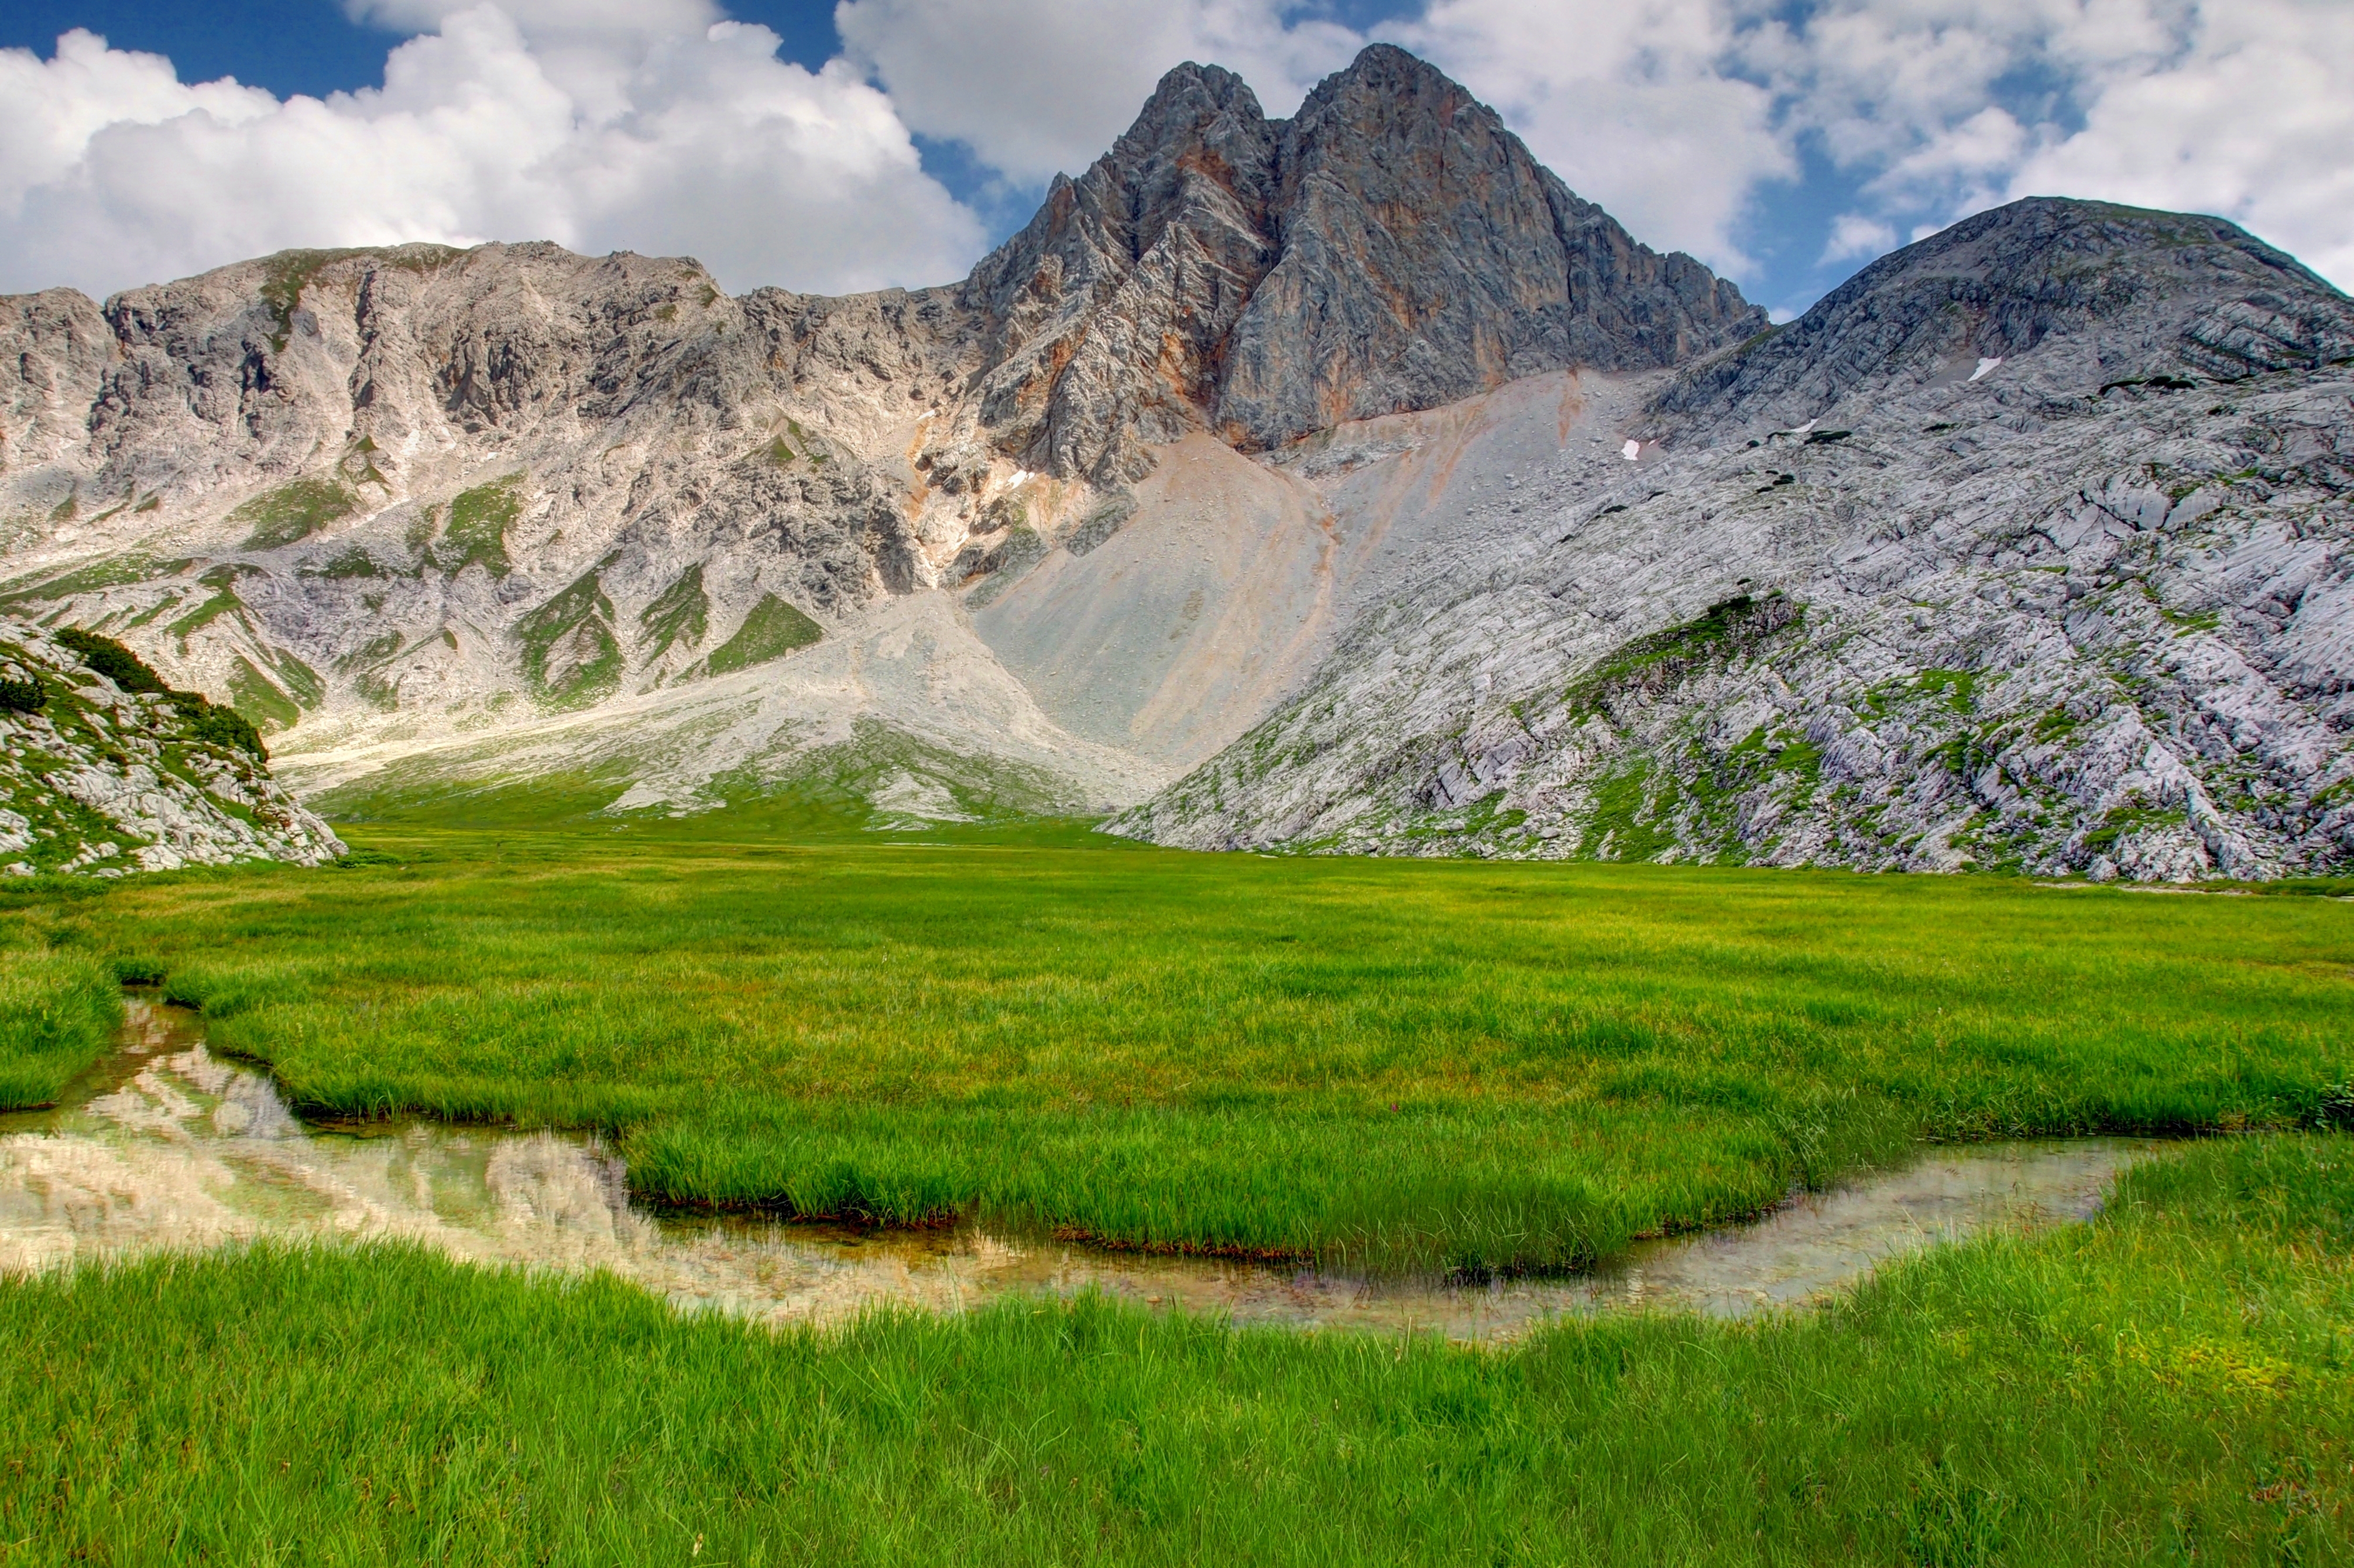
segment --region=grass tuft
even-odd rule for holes
[[[84,951],[0,948],[0,1110],[51,1103],[71,1079],[89,1068],[111,1044],[122,1014],[115,976],[109,967]]]

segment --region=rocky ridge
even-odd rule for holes
[[[51,626],[97,626],[272,730],[286,776],[338,810],[449,810],[514,785],[585,810],[676,812],[796,791],[851,801],[883,826],[1011,811],[1123,811],[1116,831],[1187,845],[2018,870],[2165,879],[2336,872],[2354,852],[2349,461],[2354,304],[2289,258],[2218,219],[2052,199],[2012,204],[1884,258],[1782,329],[1688,258],[1653,254],[1542,168],[1484,106],[1412,56],[1377,47],[1276,122],[1230,72],[1192,65],[1170,72],[1127,134],[959,285],[844,298],[722,293],[695,263],[525,245],[292,253],[95,302],[61,291],[0,302],[0,603]]]
[[[346,853],[333,831],[271,779],[264,752],[249,727],[191,694],[172,691],[117,646],[99,646],[96,662],[24,621],[0,619],[0,874],[80,874],[100,876],[263,859],[317,865]]]
[[[861,639],[894,600],[946,588],[984,604],[1055,548],[1089,549],[1123,525],[1162,445],[1211,429],[1248,450],[1278,446],[1335,418],[1423,408],[1567,364],[1662,366],[1755,330],[1759,313],[1688,257],[1655,255],[1539,167],[1491,112],[1412,56],[1377,48],[1321,87],[1291,122],[1269,121],[1236,77],[1198,65],[1172,70],[1121,141],[960,284],[830,300],[767,289],[732,299],[691,260],[576,256],[545,244],[286,253],[93,302],[64,290],[0,302],[0,544],[7,553],[0,604],[48,624],[90,625],[124,638],[178,682],[219,694],[274,735],[286,761],[390,747],[447,747],[775,663],[830,638]],[[738,783],[758,789],[811,764],[811,737],[856,727],[858,693],[735,762]],[[1066,799],[1116,804],[1083,740],[1069,741]],[[1041,758],[981,726],[960,738],[985,774]]]
[[[2339,872],[2354,851],[2354,303],[2278,252],[2216,219],[2034,200],[1983,215],[1882,260],[1772,337],[1618,394],[1633,461],[1525,441],[1450,451],[1446,460],[1501,487],[1453,499],[1462,524],[1276,715],[1193,775],[1121,819],[1120,830],[1175,843],[1949,869],[1975,866],[2165,880]]]

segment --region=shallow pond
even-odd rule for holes
[[[1914,1164],[1801,1199],[1758,1223],[1648,1244],[1591,1276],[1475,1284],[1340,1277],[1304,1267],[1114,1253],[974,1229],[869,1232],[731,1217],[658,1217],[629,1201],[621,1162],[591,1138],[410,1122],[356,1132],[313,1128],[293,1118],[267,1075],[210,1056],[193,1014],[133,1000],[122,1046],[61,1109],[0,1115],[0,1273],[166,1248],[195,1248],[254,1238],[404,1237],[463,1259],[567,1270],[603,1268],[683,1306],[716,1308],[762,1321],[830,1321],[884,1302],[950,1311],[1009,1295],[1066,1295],[1085,1289],[1251,1322],[1436,1331],[1464,1339],[1505,1338],[1546,1317],[1649,1307],[1728,1316],[1802,1301],[1852,1282],[1883,1259],[1989,1227],[2045,1224],[2090,1216],[2117,1169],[2158,1145],[2114,1139],[2031,1141],[1929,1150]]]

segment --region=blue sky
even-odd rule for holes
[[[525,238],[701,255],[731,289],[767,282],[816,289],[943,281],[1027,217],[1054,167],[1075,169],[1119,132],[1158,71],[1191,55],[1241,69],[1274,114],[1373,37],[1415,48],[1494,104],[1574,188],[1611,208],[1647,243],[1693,250],[1786,317],[1885,249],[2013,194],[2070,194],[2224,212],[2299,253],[2343,285],[2354,277],[2354,198],[2343,149],[2354,143],[2354,5],[2326,0],[505,0],[496,14],[447,0],[254,0],[234,6],[154,0],[16,0],[0,20],[0,290],[69,283],[95,292],[286,245]],[[58,36],[82,27],[109,47],[58,57]],[[231,76],[249,92],[199,89]]]

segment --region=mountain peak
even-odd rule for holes
[[[992,322],[987,413],[1027,467],[1120,481],[1146,471],[1145,447],[1204,427],[1245,450],[1273,448],[1340,421],[1435,406],[1522,376],[1572,366],[1624,369],[1672,366],[1755,333],[1764,314],[1691,258],[1654,253],[1543,167],[1493,111],[1434,67],[1391,45],[1373,45],[1317,87],[1290,122],[1269,122],[1242,79],[1218,68],[1184,64],[1166,74],[1129,131],[1067,189],[1059,184],[1031,225],[978,268],[966,294]]]
[[[1967,217],[1872,262],[1784,329],[1734,354],[1697,365],[1655,402],[1654,414],[1683,422],[1795,425],[1890,389],[1930,386],[1988,361],[2007,363],[2006,395],[2068,398],[2157,376],[2232,381],[2270,371],[2315,367],[2354,353],[2354,302],[2297,261],[2224,219],[2062,197],[2027,197]]]
[[[1452,100],[1475,103],[1468,90],[1435,66],[1396,45],[1376,42],[1363,48],[1347,67],[1325,78],[1310,93],[1304,105],[1361,93],[1393,101]]]

